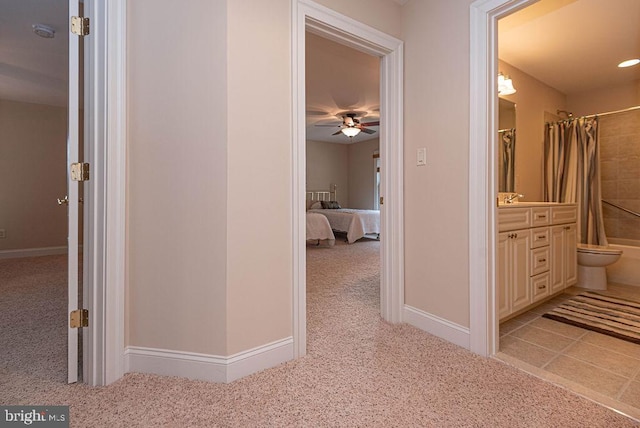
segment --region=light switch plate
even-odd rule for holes
[[[422,166],[426,165],[426,148],[421,148],[417,149],[417,166]]]

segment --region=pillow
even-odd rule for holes
[[[340,209],[341,207],[337,201],[321,201],[322,208],[325,209]]]
[[[321,201],[312,201],[312,203],[309,207],[309,209],[322,209],[323,207],[321,203]]]

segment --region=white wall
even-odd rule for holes
[[[306,189],[310,191],[332,190],[331,185],[337,185],[337,199],[342,206],[351,208],[350,201],[349,170],[350,172],[349,151],[350,145],[309,140],[307,140],[306,147]]]
[[[65,196],[67,192],[66,172],[67,132],[67,112],[65,107],[59,107],[5,100],[0,100],[0,229],[6,229],[6,239],[0,239],[0,250],[19,250],[52,247],[67,247],[67,210],[65,206],[59,206],[56,200]]]
[[[292,336],[291,126],[290,1],[281,0],[265,2],[256,0],[210,1],[145,0],[128,3],[129,135],[127,327],[127,345],[224,356],[228,356]],[[166,26],[167,22],[185,22],[189,25]],[[157,29],[163,27],[164,35],[159,39]]]
[[[350,198],[348,207],[358,209],[374,209],[374,197],[375,177],[373,153],[379,150],[379,139],[374,139],[353,144],[348,145],[348,169],[349,173],[348,180],[349,194]]]
[[[379,30],[397,38],[401,38],[401,7],[392,0],[352,0],[348,1],[340,0],[316,0],[316,3],[320,4],[349,17]]]
[[[620,110],[640,105],[640,80],[631,83],[613,86],[585,92],[581,93],[571,94],[567,96],[567,110],[572,111],[575,117]]]
[[[331,185],[337,184],[337,199],[343,208],[374,209],[374,170],[372,154],[379,149],[379,138],[358,143],[348,144],[333,143],[308,140],[306,144],[306,168],[307,190],[329,190]]]
[[[228,352],[232,354],[287,337],[292,336],[292,229],[291,184],[292,180],[291,125],[292,98],[291,65],[291,13],[289,0],[228,0],[228,101],[228,219],[227,268]]]
[[[127,345],[222,355],[227,354],[227,231],[228,187],[227,164],[227,55],[226,6],[224,2],[163,0],[138,0],[128,3],[128,129],[127,310]],[[181,22],[189,25],[166,25]],[[164,33],[158,38],[160,27]]]

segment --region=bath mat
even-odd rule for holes
[[[583,292],[543,315],[543,317],[583,328],[631,342],[640,344],[640,303],[620,298],[593,292]]]

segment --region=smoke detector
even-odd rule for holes
[[[54,29],[46,25],[42,24],[33,24],[32,27],[34,33],[41,37],[46,38],[54,38],[55,33]]]

